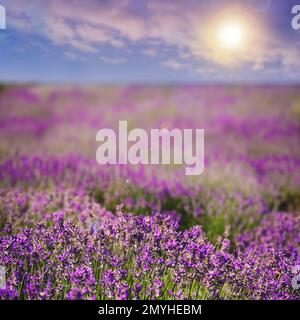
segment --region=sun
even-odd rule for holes
[[[223,25],[221,25],[217,31],[217,40],[219,43],[219,45],[225,49],[236,50],[241,48],[245,39],[246,33],[242,25],[238,23],[232,22],[231,23],[227,23]]]
[[[203,37],[207,48],[206,54],[209,59],[223,65],[227,65],[231,66],[238,65],[242,62],[247,60],[247,57],[255,51],[259,42],[260,33],[258,27],[257,21],[245,11],[239,10],[229,10],[229,9],[220,12],[210,19],[206,26],[202,30]]]

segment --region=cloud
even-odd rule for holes
[[[179,62],[174,59],[170,59],[168,60],[163,62],[162,64],[163,66],[168,67],[172,69],[177,70],[184,69],[185,67],[185,65]]]
[[[114,58],[102,56],[101,58],[100,56],[100,60],[101,60],[106,63],[109,64],[122,64],[126,62],[126,59],[122,58]]]
[[[217,71],[215,68],[209,67],[202,67],[195,69],[195,72],[201,75],[216,75]]]
[[[77,59],[78,56],[74,53],[72,52],[64,52],[64,54],[69,60],[73,60]]]
[[[158,54],[156,49],[152,48],[154,49],[149,48],[149,49],[142,50],[142,53],[147,56],[152,57],[157,56],[157,54]]]
[[[88,0],[85,3],[77,1],[44,1],[42,4],[40,1],[32,0],[29,6],[21,7],[17,0],[12,0],[9,4],[9,10],[11,15],[10,22],[14,27],[20,31],[32,33],[38,33],[49,39],[56,45],[66,45],[82,51],[91,52],[95,52],[99,50],[99,45],[107,44],[117,48],[123,47],[125,42],[121,40],[122,35],[132,40],[137,40],[140,33],[138,23],[127,15],[122,13],[120,10],[116,11],[110,6],[106,7],[99,5],[94,1]]]
[[[148,48],[141,51],[146,56],[153,57],[157,55],[161,44],[175,49],[179,58],[188,61],[221,65],[232,61],[237,64],[247,64],[253,72],[260,72],[266,69],[274,62],[281,66],[284,73],[300,66],[299,58],[299,47],[294,43],[288,46],[277,40],[264,30],[254,33],[258,40],[257,45],[253,46],[242,55],[237,58],[220,50],[215,50],[209,45],[212,41],[210,32],[206,28],[216,17],[216,12],[224,9],[217,0],[210,3],[197,1],[189,1],[189,5],[184,1],[177,0],[169,1],[153,0],[149,1],[143,0],[104,0],[100,1],[94,0],[47,0],[43,1],[33,0],[26,1],[26,5],[20,6],[20,0],[9,0],[7,5],[10,13],[10,23],[18,30],[24,32],[37,33],[47,38],[55,45],[68,47],[67,51],[76,50],[92,53],[97,53],[101,51],[102,46],[107,45],[121,51],[127,49],[132,44],[143,44]],[[170,59],[162,62],[164,66],[177,70],[187,67],[176,59]],[[120,63],[119,59],[113,59],[109,62],[107,57],[101,60],[108,63]]]

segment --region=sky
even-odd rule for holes
[[[292,29],[292,9],[300,0],[142,0],[0,0],[0,5],[6,8],[6,30],[0,30],[0,82],[76,83],[135,84],[197,83],[300,83],[300,30]]]

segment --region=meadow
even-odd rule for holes
[[[292,283],[296,276],[293,270],[300,262],[300,91],[298,86],[106,86],[70,87],[69,86],[0,86],[0,266],[6,267],[6,285],[0,291],[0,299],[264,299],[300,299],[300,291]],[[186,176],[182,167],[175,165],[106,165],[96,163],[97,131],[103,128],[117,128],[119,120],[127,120],[129,128],[181,128],[205,128],[205,168],[202,176]]]

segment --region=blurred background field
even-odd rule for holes
[[[185,225],[195,224],[195,219],[205,223],[207,231],[216,227],[218,232],[224,231],[225,224],[229,223],[233,229],[243,228],[246,216],[259,213],[258,218],[271,210],[299,211],[300,201],[300,96],[298,87],[272,86],[259,87],[251,86],[236,86],[126,87],[62,87],[29,86],[25,87],[8,87],[3,89],[0,102],[1,122],[1,132],[2,188],[10,188],[25,184],[29,187],[57,188],[57,184],[76,189],[79,183],[83,185],[83,191],[93,192],[96,200],[113,211],[116,205],[123,203],[131,211],[138,213],[150,213],[154,210],[173,210],[181,216]],[[95,140],[97,130],[104,128],[117,128],[119,120],[127,120],[129,129],[138,127],[148,130],[152,128],[205,128],[205,170],[201,176],[187,177],[182,169],[170,166],[102,166],[96,163],[95,154],[99,144]],[[5,166],[11,166],[15,171],[4,170]],[[36,160],[41,167],[33,165]]]
[[[270,247],[274,250],[290,250],[292,254],[291,264],[295,263],[299,247],[300,169],[300,91],[298,86],[135,86],[69,87],[33,86],[2,86],[0,93],[0,228],[12,224],[14,228],[35,227],[40,221],[51,227],[58,216],[87,228],[100,226],[114,220],[120,210],[137,215],[151,215],[161,213],[179,223],[179,230],[185,230],[197,225],[201,226],[212,244],[218,245],[219,237],[230,238],[232,251],[238,245],[245,248]],[[119,120],[127,120],[129,128],[182,128],[205,128],[205,168],[202,176],[186,177],[183,169],[172,166],[102,166],[96,163],[95,155],[98,144],[95,139],[98,130],[104,128],[117,128]]]

